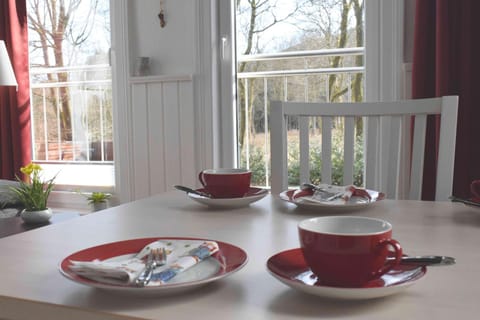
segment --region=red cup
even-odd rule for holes
[[[250,170],[240,169],[208,169],[199,173],[199,180],[207,192],[214,198],[237,198],[242,197],[250,190],[251,174]]]
[[[470,190],[472,194],[475,199],[480,199],[480,180],[475,180],[471,182],[470,186]]]
[[[329,286],[344,287],[360,287],[372,280],[377,279],[400,263],[402,256],[402,249],[399,243],[391,238],[392,232],[392,225],[384,220],[354,216],[328,216],[308,219],[300,222],[298,228],[301,246],[306,262],[318,279],[319,283]],[[393,249],[394,259],[386,260],[390,253],[389,247]]]

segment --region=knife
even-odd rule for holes
[[[466,199],[459,198],[454,196],[449,197],[449,199],[453,202],[460,202],[468,205],[479,206],[480,206],[480,203]]]

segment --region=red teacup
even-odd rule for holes
[[[472,194],[475,199],[480,199],[480,180],[475,180],[471,182],[470,186],[470,190]]]
[[[214,198],[237,198],[242,197],[250,190],[251,174],[250,170],[240,169],[208,169],[199,173],[199,180],[207,192]]]
[[[392,231],[392,225],[384,220],[355,216],[327,216],[308,219],[300,222],[298,228],[301,247],[306,261],[313,273],[317,275],[321,284],[340,287],[360,287],[370,281],[378,278],[389,271],[399,263],[402,257],[402,248],[396,240],[391,239]],[[387,257],[390,252],[389,247],[393,248],[395,258],[387,261]]]

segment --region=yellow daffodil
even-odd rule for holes
[[[11,189],[16,195],[27,211],[38,211],[47,209],[47,200],[54,186],[54,180],[56,176],[51,179],[46,181],[42,181],[40,172],[43,170],[40,165],[32,163],[20,169],[20,171],[28,177],[30,181],[26,182],[17,176],[17,179],[19,183],[19,187],[12,187]]]
[[[42,170],[41,166],[37,164],[31,163],[30,164],[26,166],[21,168],[20,171],[26,175],[30,176],[33,172],[38,172]]]

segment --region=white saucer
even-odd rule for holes
[[[235,198],[212,198],[206,197],[196,194],[188,193],[188,197],[195,201],[210,207],[225,208],[233,208],[244,207],[263,198],[268,194],[268,190],[266,189],[251,187],[247,194],[243,197]],[[205,189],[198,189],[196,191],[205,192]]]
[[[369,282],[361,287],[350,288],[336,287],[322,285],[307,265],[300,248],[297,248],[281,252],[269,258],[267,262],[267,268],[271,275],[283,283],[293,288],[306,293],[318,296],[329,298],[347,300],[363,300],[383,297],[399,293],[414,284],[424,276],[427,270],[425,266],[422,267],[410,265],[399,265],[378,279]]]

